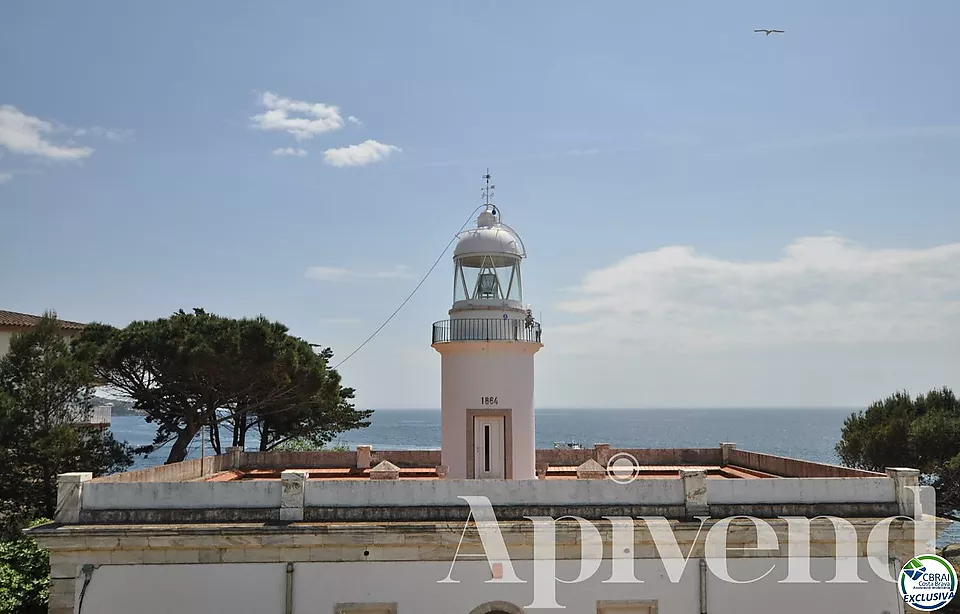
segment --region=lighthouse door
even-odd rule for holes
[[[503,416],[491,417],[474,417],[474,437],[475,453],[474,472],[476,478],[489,479],[505,479],[504,431]]]

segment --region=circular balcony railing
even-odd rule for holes
[[[513,341],[541,343],[541,323],[520,319],[464,318],[439,321],[433,324],[432,343],[441,343],[461,341]]]

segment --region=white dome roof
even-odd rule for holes
[[[511,264],[517,260],[525,257],[525,251],[518,235],[511,228],[499,222],[499,213],[494,207],[490,207],[478,217],[477,223],[478,227],[461,233],[460,239],[454,251],[454,258],[467,266],[480,266],[485,256],[491,256],[496,266],[502,266]]]

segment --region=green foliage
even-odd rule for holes
[[[32,539],[21,536],[16,538],[7,540],[0,539],[0,614],[41,614],[46,612],[49,593],[49,557],[46,551],[40,549]],[[41,524],[49,521],[42,519],[31,524]]]
[[[930,481],[937,491],[938,506],[945,510],[960,507],[960,488],[957,483],[960,476],[960,401],[948,387],[912,397],[907,392],[899,392],[872,404],[864,411],[852,414],[844,422],[841,439],[835,448],[844,465],[880,472],[889,467],[913,467],[932,477]]]
[[[202,429],[227,422],[233,437],[230,445],[245,447],[247,433],[253,428],[260,433],[260,450],[270,450],[293,438],[304,438],[321,446],[343,431],[369,426],[371,411],[357,410],[351,402],[353,389],[342,387],[339,374],[327,366],[332,354],[328,348],[316,353],[307,341],[289,335],[286,326],[261,318],[236,320],[196,309],[190,314],[180,311],[165,319],[134,322],[121,330],[104,325],[90,325],[74,344],[80,353],[91,361],[98,379],[127,395],[157,426],[156,445],[174,441],[166,463],[184,460],[190,443]],[[208,428],[211,447],[215,453],[222,453],[219,428]],[[228,410],[226,418],[218,417],[217,410]]]
[[[56,512],[57,474],[75,471],[88,471],[98,475],[122,470],[132,465],[133,451],[127,444],[117,442],[108,431],[77,426],[77,419],[90,408],[92,372],[87,364],[75,356],[62,335],[55,317],[46,315],[35,328],[12,338],[9,353],[0,359],[0,532],[8,534],[21,526],[26,519],[41,516],[52,517]]]
[[[277,451],[299,452],[324,451],[344,452],[349,451],[348,445],[340,442],[330,447],[323,443],[318,443],[305,438],[292,438],[278,445],[273,449]]]

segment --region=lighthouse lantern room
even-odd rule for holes
[[[447,478],[535,479],[534,378],[534,355],[542,347],[540,325],[533,317],[532,310],[523,304],[521,262],[526,256],[524,245],[517,232],[502,222],[499,208],[490,202],[491,188],[487,172],[484,209],[476,220],[476,227],[461,233],[454,254],[453,304],[448,319],[433,324],[433,347],[441,354],[442,464],[447,466]]]

